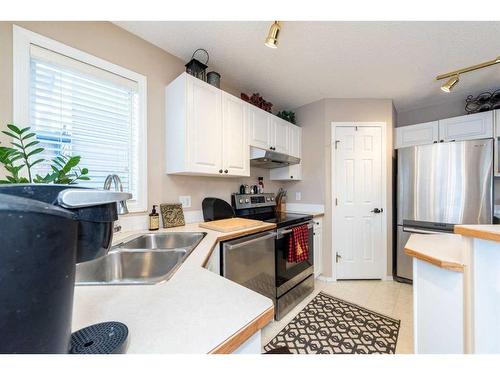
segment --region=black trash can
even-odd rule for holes
[[[78,224],[73,213],[62,208],[39,201],[11,195],[0,194],[0,349],[0,353],[67,353],[70,342],[78,232]]]

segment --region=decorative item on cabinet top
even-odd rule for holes
[[[185,221],[182,206],[182,204],[178,203],[173,203],[169,204],[160,204],[160,208],[163,224],[163,228],[169,228],[181,226],[185,226]]]
[[[272,108],[273,104],[263,99],[263,98],[259,93],[255,93],[250,97],[246,94],[245,93],[241,93],[241,99],[252,104],[261,109],[262,109],[267,112],[272,113]]]
[[[475,97],[473,95],[469,95],[466,99],[466,104],[465,109],[468,114],[487,111],[492,110],[500,109],[500,89],[493,92],[484,92]]]
[[[280,118],[293,124],[296,124],[295,115],[296,114],[292,111],[279,111],[276,116]]]
[[[207,74],[207,83],[220,89],[220,82],[221,76],[218,72],[212,71]]]
[[[187,73],[191,75],[204,81],[206,81],[206,70],[208,67],[209,56],[208,52],[204,49],[200,48],[200,49],[195,50],[190,61],[185,65]],[[204,60],[204,62],[201,62],[200,59]]]

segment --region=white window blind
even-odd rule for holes
[[[88,168],[90,181],[81,181],[80,185],[95,188],[102,188],[107,175],[114,172],[120,176],[125,190],[133,194],[133,200],[137,198],[139,183],[139,106],[138,83],[121,76],[37,46],[30,45],[29,124],[36,131],[38,139],[45,149],[44,158],[50,160],[60,154],[70,156],[81,155],[80,166]],[[49,164],[37,164],[34,172],[43,176],[50,171]]]

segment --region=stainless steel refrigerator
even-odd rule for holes
[[[412,259],[404,253],[404,247],[411,233],[429,233],[452,232],[454,224],[492,224],[493,206],[493,139],[488,139],[441,143],[398,149],[397,218],[397,239],[395,259],[396,267],[395,274],[396,278],[412,279]]]

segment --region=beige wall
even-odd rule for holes
[[[397,127],[432,121],[447,118],[464,115],[466,114],[465,109],[465,98],[461,97],[456,98],[449,96],[446,101],[433,105],[407,111],[402,111],[398,112]]]
[[[279,185],[268,180],[269,170],[252,170],[252,177],[243,179],[170,176],[165,174],[164,140],[165,100],[164,87],[183,71],[185,62],[155,46],[109,22],[15,22],[15,24],[139,73],[147,76],[148,94],[148,201],[149,205],[167,202],[176,202],[179,195],[192,195],[192,205],[190,210],[201,209],[201,201],[206,196],[214,196],[229,200],[231,192],[236,192],[241,183],[255,184],[258,176],[264,176],[267,190],[276,190]],[[12,121],[12,22],[0,22],[0,128],[3,129],[6,123]],[[222,77],[222,85],[225,90],[238,96],[240,91],[234,88]],[[0,142],[8,144],[9,140],[0,133]]]
[[[387,146],[386,150],[387,160],[387,189],[386,193],[387,207],[384,207],[386,211],[388,220],[387,227],[388,256],[387,267],[387,274],[392,275],[392,162],[393,150],[392,141],[395,110],[391,99],[324,99],[301,107],[296,110],[297,121],[303,128],[303,150],[304,162],[303,169],[304,181],[288,184],[288,202],[295,202],[295,192],[301,192],[302,198],[301,203],[316,203],[325,205],[323,261],[323,275],[332,277],[332,233],[331,229],[332,224],[331,163],[332,141],[331,122],[386,122]]]

